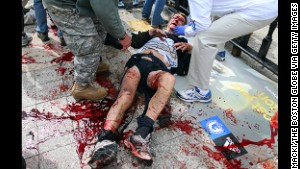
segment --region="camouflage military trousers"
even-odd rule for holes
[[[74,59],[74,65],[75,81],[83,85],[91,84],[95,80],[95,76],[100,60],[100,53],[102,52],[104,40],[106,36],[104,29],[99,21],[90,17],[79,16],[76,12],[75,7],[74,9],[66,8],[61,8],[47,3],[47,9],[50,16],[58,28],[62,33],[68,47],[75,56]]]

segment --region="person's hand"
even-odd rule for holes
[[[152,37],[156,37],[160,38],[160,40],[164,41],[163,37],[167,37],[166,33],[162,30],[160,29],[150,29],[149,31],[149,35]]]
[[[175,43],[174,45],[176,48],[176,50],[181,50],[182,52],[187,51],[190,53],[191,53],[192,49],[192,45],[188,43],[180,42]]]
[[[195,23],[194,22],[196,21],[190,21],[188,25],[180,26],[176,26],[174,30],[174,33],[178,35],[185,35],[185,29],[188,27],[192,27],[193,30],[195,30]]]
[[[185,35],[184,30],[185,32],[185,30],[188,26],[189,25],[186,25],[182,26],[176,26],[173,32],[178,35]]]
[[[124,38],[119,40],[119,43],[124,47],[120,50],[124,51],[129,47],[131,46],[131,37],[125,32]]]

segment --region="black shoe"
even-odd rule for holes
[[[60,37],[60,45],[62,46],[66,46],[66,43],[63,37]]]
[[[98,141],[95,147],[95,151],[96,150],[92,156],[92,158],[88,163],[88,165],[92,168],[99,168],[99,167],[107,165],[111,163],[116,159],[117,153],[117,144],[116,140],[118,140],[117,136],[113,133],[110,131],[106,131],[103,129],[101,129],[101,131],[98,135]]]
[[[50,40],[48,36],[48,32],[38,32],[38,36],[43,42],[48,41]]]
[[[107,165],[111,163],[116,159],[117,153],[117,145],[116,141],[107,140],[103,140],[103,141],[97,143],[95,147],[96,150],[93,155],[91,160],[88,163],[88,165],[92,168],[99,168],[99,167]]]
[[[107,45],[111,46],[117,49],[122,49],[123,48],[122,44],[119,43],[118,39],[115,38],[108,33],[107,34],[104,44]]]

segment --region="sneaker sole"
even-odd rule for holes
[[[134,146],[130,141],[126,140],[124,140],[124,142],[125,146],[129,149],[134,156],[140,159],[145,161],[147,163],[151,163],[154,161],[151,159],[146,159],[139,155],[136,150]]]
[[[106,97],[107,97],[108,94],[107,94],[104,96],[97,98],[92,99],[88,99],[84,97],[77,97],[72,95],[74,94],[71,94],[74,99],[79,101],[82,100],[87,100],[96,101],[104,99]],[[72,88],[73,90],[73,87]],[[73,92],[72,91],[72,93],[73,93]]]
[[[208,103],[212,101],[212,99],[208,100],[188,100],[183,98],[176,93],[176,94],[179,99],[184,101],[187,102],[192,103],[190,102],[195,102]]]

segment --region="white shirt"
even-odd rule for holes
[[[140,53],[147,49],[153,49],[157,51],[164,57],[164,61],[170,65],[168,68],[169,69],[172,67],[177,67],[178,62],[176,49],[174,46],[174,42],[172,39],[168,38],[164,38],[164,41],[161,40],[157,37],[150,39],[142,48],[141,48],[136,51],[136,53]]]
[[[195,27],[195,31],[190,25],[185,31],[185,35],[190,36],[194,36],[198,32],[205,30],[210,26],[212,22],[211,20],[211,16],[218,16],[220,17],[232,13],[237,13],[241,16],[246,19],[253,20],[266,20],[278,16],[278,0],[189,0],[189,6],[190,14],[189,19],[193,21],[194,19]]]

